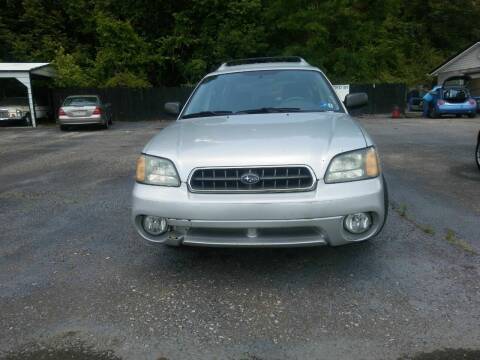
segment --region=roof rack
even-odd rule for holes
[[[229,61],[222,64],[219,68],[224,68],[234,66],[270,63],[298,63],[308,65],[308,64],[303,58],[296,56],[284,56],[282,57],[266,57],[250,58],[234,60]]]

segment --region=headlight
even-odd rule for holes
[[[136,175],[136,181],[141,183],[154,185],[180,187],[180,180],[174,165],[170,160],[147,155],[143,155],[137,160]]]
[[[335,183],[353,181],[377,177],[380,173],[379,163],[376,151],[374,147],[371,147],[337,155],[332,160],[328,168],[324,179],[326,183]]]

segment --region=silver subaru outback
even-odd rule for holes
[[[250,59],[227,62],[202,79],[182,109],[179,103],[166,103],[166,110],[177,115],[177,120],[158,134],[147,144],[137,162],[136,181],[133,191],[133,220],[137,231],[147,242],[156,244],[231,247],[282,247],[327,245],[336,246],[354,243],[370,239],[381,231],[387,217],[387,192],[375,145],[362,127],[349,116],[347,109],[362,106],[368,101],[365,93],[350,94],[341,102],[324,74],[300,57]]]

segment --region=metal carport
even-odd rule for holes
[[[55,76],[55,72],[50,63],[0,63],[0,78],[15,78],[27,88],[28,97],[30,112],[33,127],[36,127],[35,107],[34,105],[32,89],[32,84],[31,75],[37,75],[51,78]]]

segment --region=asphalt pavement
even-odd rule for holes
[[[480,119],[391,119],[376,117],[360,120],[375,140],[380,150],[391,199],[390,216],[382,234],[369,242],[338,248],[276,249],[224,249],[149,247],[142,242],[130,223],[131,192],[136,158],[147,141],[169,122],[163,121],[117,123],[108,131],[89,128],[63,132],[52,126],[43,126],[36,129],[0,128],[0,359],[338,359],[480,359],[480,174],[474,162],[475,141],[480,125]]]

